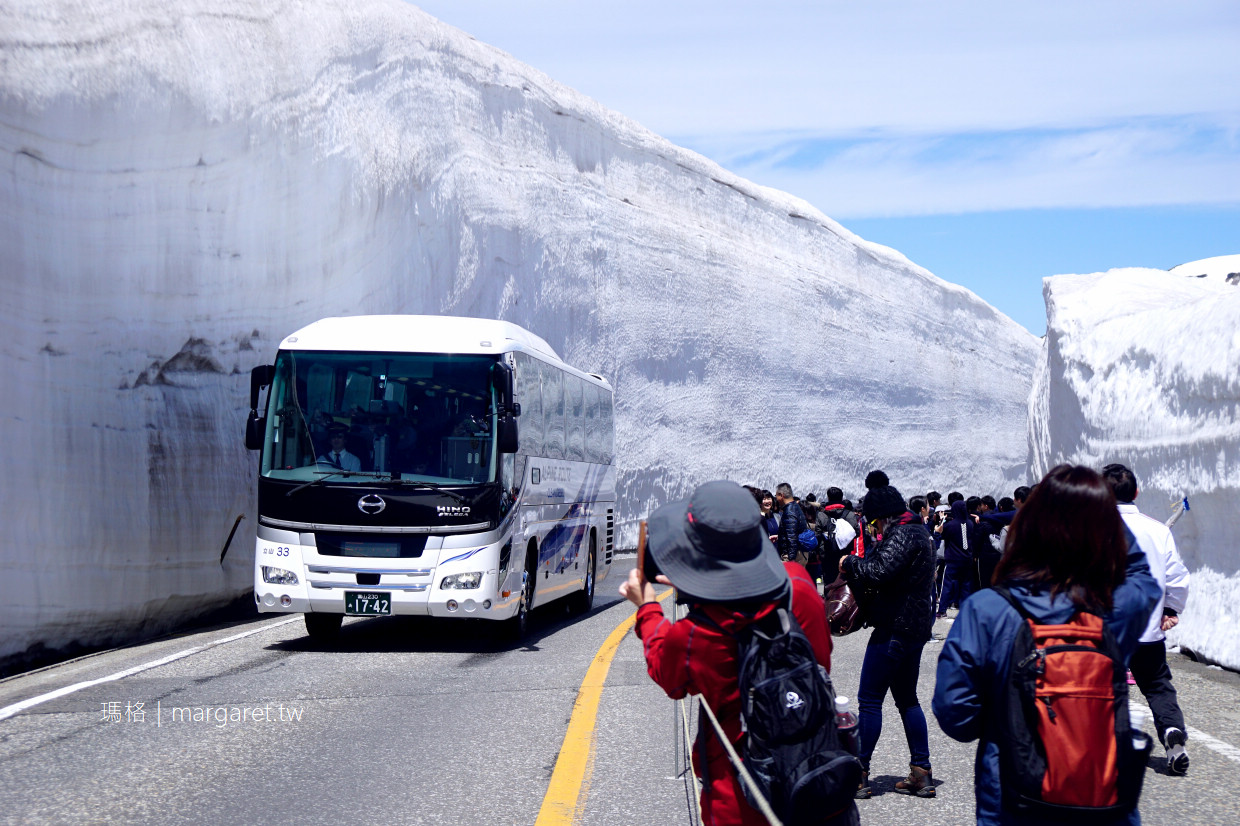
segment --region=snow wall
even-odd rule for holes
[[[1140,488],[1136,504],[1146,514],[1165,522],[1175,503],[1187,495],[1190,508],[1172,528],[1177,546],[1191,574],[1189,601],[1178,627],[1168,634],[1169,644],[1179,644],[1203,658],[1240,670],[1240,525],[1234,516],[1240,496],[1240,289],[1239,282],[1240,256],[1227,256],[1172,270],[1120,269],[1093,275],[1061,275],[1043,281],[1049,325],[1030,400],[1030,465],[1036,479],[1059,462],[1083,463],[1098,468],[1115,461],[1133,468]]]
[[[0,325],[2,329],[0,428],[8,466],[0,481],[0,659],[37,645],[96,644],[160,629],[250,588],[257,458],[242,447],[250,367],[272,360],[281,337],[320,317],[369,313],[432,313],[506,319],[542,335],[568,362],[609,377],[617,392],[616,446],[623,519],[636,518],[701,481],[721,477],[821,491],[834,483],[857,495],[865,472],[881,466],[907,495],[934,487],[1001,494],[1026,481],[1026,402],[1039,340],[963,288],[948,284],[889,249],[863,241],[801,200],[747,182],[400,0],[23,2],[0,5]],[[219,558],[238,515],[244,516],[223,562]]]

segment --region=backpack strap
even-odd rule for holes
[[[1023,620],[1027,621],[1038,622],[1012,594],[1010,590],[1004,585],[994,585],[991,589],[1002,597],[1016,610]]]

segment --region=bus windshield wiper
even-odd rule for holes
[[[467,504],[468,500],[460,494],[450,490],[443,489],[439,483],[427,481],[389,477],[384,479],[379,480],[379,484],[395,486],[407,486],[434,490],[459,502]]]
[[[340,476],[347,477],[355,475],[378,475],[374,474],[364,473],[360,471],[334,470],[332,471],[315,471],[319,476],[296,487],[286,493],[284,496],[289,497],[305,488],[319,484],[323,482],[327,479],[334,476]]]

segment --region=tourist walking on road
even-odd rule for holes
[[[1042,624],[1068,623],[1080,609],[1100,614],[1126,660],[1134,650],[1160,590],[1139,547],[1130,551],[1111,490],[1099,474],[1089,468],[1059,465],[1040,482],[1011,525],[1009,548],[996,570],[996,578],[1035,621]],[[977,824],[988,826],[1031,826],[1048,822],[1044,819],[1029,819],[1006,807],[1000,775],[1000,753],[1006,743],[995,737],[1002,691],[1006,690],[1014,641],[1027,622],[999,591],[990,588],[974,595],[962,607],[939,656],[932,709],[944,733],[961,742],[979,740],[975,782]],[[1141,823],[1135,808],[1131,813],[1108,817],[1093,815],[1091,826]]]
[[[858,693],[861,762],[865,773],[856,797],[863,799],[870,797],[869,764],[882,729],[882,705],[889,690],[899,711],[910,753],[910,774],[895,786],[897,792],[925,797],[934,797],[926,718],[917,698],[921,651],[931,636],[934,614],[934,556],[928,532],[919,518],[908,511],[898,489],[887,484],[869,489],[862,509],[866,520],[876,520],[880,541],[862,557],[846,555],[839,562],[840,571],[853,589],[869,591],[865,606],[873,629],[864,656]]]
[[[945,563],[943,574],[941,594],[937,611],[937,617],[945,617],[947,608],[955,604],[963,604],[973,591],[976,547],[981,539],[980,532],[976,530],[963,500],[955,500],[950,507],[950,515],[939,527]]]
[[[697,694],[711,706],[728,738],[740,752],[744,736],[741,727],[736,636],[746,627],[767,617],[791,599],[791,612],[808,638],[818,663],[829,672],[832,644],[820,595],[805,569],[795,562],[782,562],[761,527],[759,511],[751,496],[735,483],[717,480],[698,487],[689,499],[661,506],[648,518],[648,556],[660,572],[656,581],[677,587],[680,600],[691,604],[689,616],[669,623],[644,572],[634,568],[619,593],[638,606],[635,631],[642,642],[649,675],[673,700]],[[764,826],[768,820],[746,801],[739,778],[711,724],[700,726],[692,757],[696,775],[702,779],[701,813],[704,826]],[[858,822],[856,806],[850,803],[838,816],[822,821],[825,826],[855,826]]]
[[[1178,624],[1178,614],[1185,608],[1188,594],[1189,573],[1180,556],[1169,528],[1159,521],[1141,513],[1135,504],[1138,493],[1136,475],[1122,464],[1110,464],[1103,469],[1103,475],[1116,497],[1120,515],[1146,555],[1152,574],[1161,588],[1160,596],[1129,664],[1131,673],[1138,687],[1149,703],[1159,740],[1166,748],[1168,772],[1183,776],[1189,768],[1189,758],[1185,748],[1187,730],[1166,660],[1165,631]]]

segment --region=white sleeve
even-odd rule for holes
[[[1164,606],[1181,613],[1186,605],[1188,595],[1189,573],[1180,556],[1171,533],[1167,531],[1164,547],[1160,549],[1165,557],[1166,565],[1165,597]]]
[[[835,519],[835,541],[839,550],[844,550],[850,546],[856,537],[856,531],[845,519]]]

